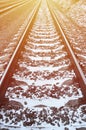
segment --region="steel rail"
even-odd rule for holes
[[[74,53],[68,40],[61,26],[57,15],[56,14],[55,9],[54,11],[51,5],[52,4],[49,4],[48,0],[47,1],[47,3],[52,16],[55,22],[56,26],[58,26],[59,29],[63,38],[65,46],[66,46],[67,50],[71,60],[74,70],[78,80],[82,93],[84,98],[86,98],[86,79],[84,74],[80,66]]]
[[[9,1],[11,2],[7,1],[6,1],[2,3],[0,3],[1,4],[0,9],[0,10],[3,9],[4,9],[10,6],[14,5],[18,3],[21,3],[22,1],[23,0],[15,1],[17,0],[13,1]],[[1,1],[0,0],[0,2],[1,2]]]
[[[33,0],[28,1],[28,0],[27,1],[23,2],[25,1],[17,3],[11,6],[7,7],[3,9],[0,9],[0,14],[4,14],[3,13],[8,11],[16,7],[21,6],[27,3],[29,3]]]
[[[32,22],[33,22],[39,8],[41,2],[40,0],[34,8],[32,12],[29,17],[28,24],[25,29],[22,36],[21,37],[17,46],[8,64],[1,79],[0,84],[0,105],[2,103],[5,98],[5,94],[8,87],[9,82],[9,78],[11,78],[14,68],[15,65],[18,59],[19,55],[21,51],[24,46],[25,42],[25,38],[27,37],[28,33],[29,30],[32,24]]]

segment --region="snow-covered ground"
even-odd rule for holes
[[[73,85],[71,85],[73,81],[72,81],[74,76],[75,76],[73,71],[64,72],[60,70],[60,67],[62,68],[66,67],[64,65],[69,65],[67,61],[67,64],[64,61],[59,63],[57,62],[59,58],[58,51],[62,47],[63,49],[63,46],[59,46],[61,42],[53,43],[54,44],[50,43],[44,44],[50,39],[46,38],[46,39],[41,38],[42,46],[39,42],[38,44],[40,38],[38,38],[35,42],[34,38],[36,35],[38,31],[34,33],[34,37],[30,37],[31,35],[28,38],[34,41],[30,45],[30,41],[26,42],[29,44],[24,48],[29,52],[22,55],[25,59],[26,57],[27,63],[25,62],[19,61],[20,68],[22,68],[22,72],[21,74],[21,69],[17,71],[14,75],[15,80],[20,81],[15,85],[14,86],[16,87],[10,87],[7,92],[7,96],[11,99],[8,105],[0,109],[0,130],[3,130],[3,128],[7,130],[60,130],[85,130],[86,128],[86,104],[84,105],[78,106],[78,101],[77,99],[82,96],[80,89],[78,89],[78,87],[77,83]],[[38,25],[40,22],[40,27],[41,29],[45,28],[44,23],[43,24],[40,18]],[[69,18],[72,14],[72,18],[75,18],[73,14],[73,9],[72,10],[70,9],[69,14]],[[51,54],[50,56],[51,48],[53,48],[54,60],[53,60]],[[77,18],[80,16],[77,16],[75,21],[82,19],[83,18]],[[50,20],[48,16],[46,16],[47,13],[43,15],[47,17],[48,17],[49,24],[51,20]],[[51,34],[49,34],[52,42],[53,42],[54,38],[52,38]],[[46,12],[46,8],[43,8],[40,12],[44,11],[45,12]],[[49,61],[53,62],[53,66],[48,63]],[[39,28],[36,26],[35,30]],[[56,35],[55,31],[54,33],[54,37]],[[69,103],[67,102],[71,100],[73,100]],[[76,8],[74,6],[70,8],[74,8]],[[52,35],[53,33],[53,29],[51,29],[52,31]],[[39,36],[45,36],[40,34]],[[57,39],[58,41],[59,39],[59,35]],[[63,56],[65,56],[65,53],[63,53]],[[43,48],[48,48],[46,52],[46,49]],[[44,22],[46,21],[44,17]],[[51,28],[49,27],[47,23],[47,27]],[[58,64],[61,65],[57,67]],[[74,27],[73,25],[73,29],[75,29]],[[47,32],[43,32],[46,33],[47,36]],[[78,42],[80,42],[80,38]],[[39,55],[35,55],[35,53],[37,54]],[[56,71],[53,73],[51,72]],[[40,15],[42,15],[41,12]],[[56,60],[56,62],[53,61]],[[51,76],[49,75],[52,74]],[[55,78],[52,77],[54,76]]]
[[[1,41],[0,48],[0,80],[8,63],[17,45],[22,34],[28,23],[28,20],[29,22],[31,17],[32,11],[34,8],[36,4],[36,0],[34,3],[30,3],[31,5],[30,4],[29,6],[29,2],[24,4],[24,5],[19,6],[8,11],[3,13],[3,14],[0,15],[0,43]],[[7,3],[12,3],[8,1],[7,1]],[[5,3],[1,4],[4,6]],[[18,2],[16,1],[15,1],[16,3]]]
[[[85,32],[86,30],[86,1],[84,0],[78,0],[80,1],[75,4],[69,7],[71,8],[68,10],[68,15],[71,19],[72,18],[73,21],[77,24],[78,24],[79,27],[81,27],[85,28]]]
[[[53,0],[56,4],[56,6],[57,4],[59,9],[60,7],[61,11],[62,11],[66,14],[77,24],[81,27],[85,27],[86,29],[86,0],[75,0],[77,1],[71,0]]]
[[[66,35],[70,42],[73,49],[78,60],[83,71],[86,77],[86,1],[84,0],[79,0],[81,1],[74,3],[76,4],[71,5],[69,9],[63,13],[63,10],[62,12],[57,10],[54,11],[56,12],[58,16],[56,17],[59,17],[59,22],[60,22],[63,29]]]

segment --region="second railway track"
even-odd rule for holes
[[[46,113],[43,108],[47,109],[47,114],[49,113],[48,109],[53,111],[54,108],[59,108],[66,105],[65,104],[68,102],[69,98],[70,100],[75,99],[81,97],[80,85],[79,84],[78,79],[73,66],[74,66],[71,62],[70,58],[64,43],[66,41],[65,40],[61,31],[58,26],[56,27],[53,19],[48,8],[47,9],[47,5],[46,0],[42,1],[38,12],[35,17],[35,19],[28,33],[26,34],[22,34],[26,36],[24,38],[19,41],[22,42],[22,46],[17,52],[17,57],[13,55],[13,59],[11,59],[11,69],[9,65],[8,68],[3,78],[1,82],[0,93],[1,93],[0,98],[3,102],[2,98],[4,98],[6,92],[6,96],[11,100],[17,101],[21,103],[23,107],[22,113],[24,114],[24,118],[21,119],[23,123],[22,125],[25,126],[34,126],[32,125],[38,126],[36,125],[41,126],[43,122],[56,126],[59,126],[57,122],[57,117],[55,120],[54,116],[56,117],[54,112],[51,121],[50,121],[46,115],[42,117],[42,114],[40,118],[40,114]],[[27,122],[28,118],[23,112],[25,111],[30,114],[32,113],[30,112],[34,112],[35,115],[28,121]],[[11,124],[15,125],[15,122],[13,116]],[[16,123],[19,127],[19,122]],[[86,91],[86,90],[84,90],[83,95]],[[52,112],[48,114],[50,115]],[[15,62],[14,60],[15,57]]]
[[[20,6],[22,6],[31,2],[31,0],[29,1],[25,0],[27,1],[23,1],[17,2],[14,4],[13,2],[12,5],[9,5],[8,3],[7,7],[3,7],[2,5],[2,8],[0,10],[0,14],[1,16],[0,17],[4,17],[2,16],[5,15],[10,11],[12,11],[12,9],[14,9]]]

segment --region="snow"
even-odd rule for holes
[[[19,39],[27,24],[30,17],[29,18],[31,11],[30,13],[31,9],[32,8],[33,10],[33,7],[28,7],[30,6],[26,3],[26,6],[25,4],[20,6],[21,7],[17,7],[9,11],[5,12],[0,15],[0,43],[1,41],[0,48],[0,58],[3,56],[5,58],[1,59],[0,60],[1,62],[0,64],[3,64],[3,68],[5,69],[1,69],[0,71],[1,75],[0,78],[1,80],[2,74],[3,74],[6,67],[9,61],[9,59],[12,57],[10,57],[14,51],[15,48],[18,43]],[[10,5],[11,1],[7,1],[5,0],[2,4],[0,3],[1,8],[5,8],[3,7],[6,6]],[[21,0],[16,1],[18,0],[15,0],[15,3],[19,3],[17,2]],[[10,48],[12,49],[8,51],[7,48],[11,49]],[[5,65],[2,63],[5,62]],[[27,9],[29,8],[30,10]],[[21,1],[22,3],[22,0]]]
[[[27,46],[25,47],[26,50],[29,50],[30,49],[31,51],[35,53],[35,52],[56,52],[57,51],[58,52],[60,50],[64,48],[64,45],[60,45],[59,47],[58,43],[56,43],[58,46],[54,46],[54,43],[53,46],[50,44],[50,45],[46,44],[46,47],[50,46],[50,47],[55,47],[56,48],[51,50],[47,48],[45,51],[44,49],[41,48],[40,49],[36,47],[45,47],[45,45],[44,44],[41,44],[41,46],[40,46],[40,44],[38,45],[35,44],[35,46],[34,47],[35,49],[32,49],[32,48],[28,47]],[[60,42],[59,42],[60,43]],[[37,48],[37,49],[36,48]]]
[[[45,46],[43,47],[48,46],[48,44],[50,45],[49,46],[53,47],[61,42],[57,41],[56,43],[44,43],[43,44],[39,43],[33,43],[35,42],[31,43],[30,41],[28,42],[26,42],[30,44],[30,42],[33,46],[35,44],[35,46]]]
[[[68,14],[72,19],[72,20],[76,23],[81,27],[85,27],[86,29],[86,1],[84,0],[80,0],[80,1],[71,7],[68,13]]]
[[[48,98],[38,99],[25,99],[27,98],[23,99],[25,98],[17,99],[15,98],[14,100],[22,103],[26,108],[30,108],[36,110],[37,111],[41,109],[44,109],[42,108],[37,107],[39,108],[34,108],[37,106],[42,105],[43,106],[44,105],[46,107],[54,107],[59,108],[65,105],[69,100],[73,99],[77,99],[79,97],[73,97],[75,96],[69,98],[69,97],[62,98],[64,97],[62,97],[58,100],[59,99],[50,98],[46,97]],[[27,102],[27,105],[24,105],[24,102]]]
[[[46,9],[46,5],[45,0],[42,0],[43,4],[40,9],[38,13],[36,21],[39,21],[34,25],[30,34],[28,37],[26,46],[25,48],[27,52],[21,56],[18,63],[19,67],[20,68],[16,68],[16,72],[14,73],[12,83],[8,89],[6,96],[10,98],[10,101],[15,101],[19,103],[24,107],[20,109],[16,108],[17,104],[8,104],[8,106],[2,107],[0,110],[0,116],[3,115],[3,119],[0,119],[0,129],[3,128],[7,128],[10,130],[48,130],[76,130],[76,128],[86,127],[86,103],[85,105],[77,106],[78,100],[82,95],[81,90],[78,88],[79,86],[76,80],[76,76],[75,75],[74,70],[71,69],[70,64],[71,63],[65,61],[68,61],[67,55],[65,51],[60,51],[65,48],[60,39],[60,36],[57,32],[57,39],[56,36],[56,31],[54,27],[53,29],[53,23],[51,19],[49,11]],[[73,106],[68,105],[68,101],[73,101],[71,105],[74,105],[74,103],[77,103]],[[20,35],[19,34],[15,34],[15,38],[12,40],[16,40],[16,37]],[[52,58],[51,54],[49,53],[53,51],[54,57]],[[76,46],[77,50],[81,50],[82,49],[77,47]],[[32,36],[32,35],[34,31],[34,36]],[[38,38],[36,38],[36,37],[38,33]],[[12,45],[13,43],[14,42],[9,43]],[[50,64],[51,61],[54,64]],[[5,109],[8,107],[8,110]],[[43,18],[43,22],[42,24],[42,20]],[[40,33],[40,29],[41,27],[41,31]],[[44,15],[41,17],[39,16]],[[23,29],[22,27],[20,30]],[[45,48],[50,47],[47,49]],[[41,54],[44,53],[45,55]],[[7,49],[4,50],[7,51]],[[49,22],[49,27],[48,25]],[[46,31],[47,28],[47,33]],[[63,61],[61,60],[64,59]]]
[[[60,69],[64,67],[64,68],[68,66],[69,65],[61,65],[57,67],[53,66],[54,65],[48,66],[40,66],[40,69],[38,65],[38,67],[34,67],[25,65],[23,66],[21,63],[20,67],[24,67],[28,69],[29,71],[33,72],[38,71],[42,71],[40,72],[45,71],[51,72],[56,71],[58,71]],[[38,60],[40,60],[39,57]],[[46,60],[45,57],[44,60]],[[59,58],[58,57],[58,59],[59,59]],[[34,59],[33,58],[33,60],[34,60]],[[43,59],[42,58],[42,60],[43,60]]]
[[[86,30],[85,32],[86,28],[86,7],[85,9],[86,1],[84,0],[79,0],[79,2],[77,2],[70,7],[65,13],[64,11],[64,16],[61,11],[55,10],[55,11],[58,16],[59,22],[60,22],[63,29],[67,38],[69,39],[71,47],[72,47],[74,51],[80,65],[86,77],[86,43],[85,45],[86,41]],[[84,5],[84,9],[82,8]]]

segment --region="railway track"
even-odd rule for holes
[[[8,62],[10,59],[12,55],[12,54],[16,47],[24,31],[24,30],[26,27],[31,18],[33,10],[34,10],[36,6],[38,1],[33,2],[33,1],[30,2],[29,0],[27,5],[27,3],[24,5],[23,5],[20,7],[15,8],[9,12],[5,12],[2,16],[1,14],[0,21],[1,21],[0,28],[1,29],[0,32],[0,40],[2,44],[0,46],[1,51],[0,52],[0,80],[6,67]],[[10,28],[9,26],[10,24]]]
[[[22,38],[21,38],[17,47],[14,52],[13,56],[12,56],[6,69],[1,79],[0,84],[0,101],[2,105],[5,98],[5,94],[11,100],[17,101],[21,103],[23,107],[24,111],[22,113],[25,115],[25,119],[20,120],[23,120],[23,125],[26,126],[30,126],[34,124],[40,126],[44,121],[52,125],[58,125],[57,121],[56,120],[58,119],[55,119],[56,123],[51,120],[47,120],[47,116],[42,116],[46,113],[44,109],[44,108],[51,111],[51,108],[55,116],[55,114],[53,110],[60,107],[65,106],[69,99],[71,100],[74,99],[81,97],[79,88],[80,90],[80,86],[81,88],[83,96],[86,97],[85,94],[86,93],[85,86],[86,88],[85,78],[83,73],[71,48],[68,41],[65,36],[59,24],[54,12],[50,12],[48,8],[47,9],[47,4],[45,0],[43,0],[38,11],[37,7],[33,14],[32,18],[24,32]],[[28,112],[36,114],[31,118],[32,120],[26,122],[27,118],[28,120],[27,114]],[[40,113],[43,114],[40,118]],[[15,122],[13,122],[14,127],[15,126]],[[19,125],[18,122],[17,120],[17,125]],[[71,62],[71,58],[72,60],[74,62]],[[12,121],[14,120],[12,117]],[[26,111],[26,115],[25,114]],[[54,116],[53,117],[54,120]]]
[[[13,2],[13,4],[9,6],[9,5],[6,7],[2,7],[0,10],[0,15],[4,15],[2,14],[6,13],[12,9],[14,9],[19,6],[22,6],[27,3],[29,3],[33,0],[27,1],[28,0],[24,1],[17,2],[14,4]]]
[[[75,55],[75,52],[72,51],[74,51],[71,46],[69,41],[64,33],[64,32],[59,22],[58,16],[57,15],[55,11],[55,9],[54,11],[51,5],[52,5],[50,2],[50,5],[48,0],[46,1],[48,1],[48,5],[50,9],[52,15],[55,20],[56,24],[58,25],[64,39],[66,44],[65,43],[66,47],[66,48],[68,52],[72,63],[76,74],[78,78],[80,86],[82,90],[84,97],[86,96],[85,88],[86,86],[86,78],[84,73],[82,69],[79,64],[78,60]]]
[[[1,4],[0,9],[2,9],[6,8],[15,4],[20,3],[23,1],[21,0],[16,1],[12,0],[14,1],[0,1],[0,6]]]
[[[5,70],[3,76],[1,76],[1,80],[0,80],[0,86],[4,86],[2,85],[3,83],[9,84],[7,82],[10,82],[8,80],[6,81],[6,77],[11,77],[9,76],[10,71],[13,67],[16,62],[15,62],[15,59],[17,59],[18,56],[23,45],[23,42],[25,42],[23,41],[25,37],[27,34],[28,29],[30,28],[32,20],[32,22],[38,9],[39,3],[35,7],[33,10],[31,14],[30,19],[28,19],[25,21],[25,24],[27,24],[27,26],[25,25],[27,27],[25,28],[23,35],[21,36],[20,40],[17,46],[16,46],[16,48],[14,46],[15,49],[13,55],[11,54],[10,55],[12,55],[8,65],[7,66]],[[5,88],[3,87],[4,89],[3,90],[5,90]],[[28,21],[28,24],[27,24],[27,21]],[[7,73],[8,73],[8,76],[7,76]],[[13,49],[13,46],[12,46]],[[12,67],[12,68],[9,67]],[[4,81],[5,80],[5,82]],[[23,41],[23,42],[22,42]],[[8,54],[9,55],[9,54]],[[9,58],[8,58],[9,59]],[[7,62],[7,61],[6,62]],[[1,87],[0,88],[1,88]],[[2,99],[2,98],[1,99]]]

